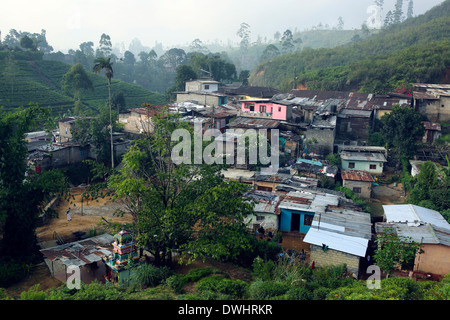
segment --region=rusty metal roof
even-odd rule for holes
[[[113,251],[112,243],[114,240],[113,236],[109,234],[104,234],[98,236],[49,248],[40,250],[41,253],[47,258],[52,261],[59,260],[67,266],[74,265],[80,266],[102,260],[101,259],[102,255],[110,255]]]
[[[352,170],[342,170],[341,172],[341,176],[343,180],[361,181],[370,182],[375,182],[374,178],[373,177],[370,173],[364,171]]]
[[[441,95],[442,96],[450,96],[450,84],[432,84],[414,83],[413,86],[413,97],[416,99],[439,99]]]
[[[441,131],[441,127],[440,123],[437,123],[426,121],[424,122],[423,123],[426,131],[427,130]]]

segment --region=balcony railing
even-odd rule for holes
[[[272,114],[270,113],[264,112],[246,111],[239,110],[238,112],[238,116],[247,117],[263,118],[268,119],[272,119]]]

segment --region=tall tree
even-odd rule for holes
[[[63,89],[66,93],[73,91],[73,95],[75,100],[74,113],[79,115],[82,109],[81,96],[81,90],[94,90],[92,82],[90,78],[81,64],[77,63],[78,64],[73,65],[66,74],[64,74],[62,79]]]
[[[2,260],[7,256],[19,258],[28,261],[37,252],[35,231],[38,217],[42,213],[42,209],[54,193],[63,194],[67,186],[67,181],[59,170],[44,171],[40,174],[36,174],[26,168],[25,159],[28,153],[25,138],[25,133],[30,131],[37,124],[42,125],[42,119],[47,116],[48,110],[35,106],[25,109],[21,109],[13,113],[6,114],[0,113],[0,220],[2,224],[0,240],[0,253]],[[29,173],[27,178],[25,172]]]
[[[287,29],[283,34],[283,35],[281,39],[281,43],[282,51],[284,54],[293,52],[294,46],[294,42],[293,35],[291,31],[292,30]]]
[[[402,22],[403,18],[403,0],[397,0],[395,5],[395,9],[393,13],[393,16],[394,24],[398,24],[398,23]]]
[[[409,0],[408,5],[407,11],[407,15],[406,18],[408,19],[413,17],[413,0]]]
[[[172,253],[179,250],[194,257],[210,257],[224,259],[233,259],[249,246],[243,221],[244,216],[252,212],[254,203],[245,201],[241,196],[247,189],[245,185],[235,182],[225,182],[220,173],[222,166],[208,165],[204,163],[195,165],[187,163],[175,164],[173,158],[174,147],[180,143],[186,143],[186,148],[182,151],[188,153],[195,148],[193,144],[193,130],[187,123],[180,121],[179,116],[166,113],[151,118],[156,129],[154,133],[139,141],[124,155],[123,166],[117,173],[108,180],[108,187],[116,198],[122,200],[128,213],[132,214],[138,244],[151,252],[157,263],[162,265],[171,263]],[[184,132],[183,138],[189,139],[181,142],[177,139],[172,140],[174,132]],[[193,157],[182,154],[192,161]],[[202,156],[203,149],[200,144]]]
[[[98,73],[103,70],[105,71],[105,75],[108,81],[108,102],[110,114],[110,131],[111,163],[111,167],[114,168],[114,158],[113,135],[113,131],[111,103],[111,80],[114,74],[112,66],[111,58],[98,57],[94,62],[96,63],[93,68],[93,72]]]
[[[422,116],[411,108],[407,107],[400,107],[399,105],[395,105],[390,113],[383,116],[381,120],[382,124],[381,132],[385,141],[390,146],[394,148],[400,158],[410,158],[414,153],[417,147],[417,140],[423,137],[425,129],[422,123]]]
[[[110,57],[110,56],[112,52],[112,45],[110,36],[104,33],[103,33],[99,41],[99,47],[97,51],[97,57]]]

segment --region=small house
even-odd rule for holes
[[[352,170],[341,170],[341,177],[343,181],[343,186],[351,190],[357,195],[364,199],[370,200],[372,193],[372,187],[375,182],[374,177],[369,173],[364,171]]]
[[[435,122],[448,122],[450,119],[450,84],[432,84],[414,83],[413,88],[412,105],[415,111],[427,117],[428,121]]]
[[[399,205],[383,205],[384,213],[384,222],[380,222],[375,224],[376,233],[380,233],[387,228],[394,231],[395,234],[405,239],[411,239],[416,242],[421,244],[421,253],[416,254],[413,271],[417,274],[425,273],[426,274],[445,275],[450,273],[450,225],[441,214],[437,211],[414,205],[408,204],[403,204]]]
[[[365,152],[345,151],[341,151],[340,155],[342,162],[342,169],[347,170],[353,170],[366,171],[372,174],[381,175],[383,172],[384,163],[387,161],[383,153],[375,152]]]
[[[310,262],[315,264],[316,266],[339,265],[345,264],[348,272],[352,273],[355,278],[359,278],[361,267],[364,265],[368,247],[372,236],[372,227],[370,214],[363,212],[349,209],[339,208],[331,208],[323,212],[315,215],[310,228],[303,240],[311,245],[310,254]]]
[[[294,191],[287,193],[280,203],[278,207],[280,211],[280,231],[291,232],[297,232],[306,234],[310,228],[315,214],[324,213],[329,205],[338,207],[339,203],[339,196],[332,194],[310,190],[305,190],[303,191]]]
[[[245,223],[248,224],[251,229],[255,231],[263,227],[266,232],[276,232],[279,228],[279,224],[278,217],[276,213],[276,209],[279,202],[281,198],[279,194],[272,192],[263,191],[257,190],[252,190],[243,195],[245,197],[255,201],[254,213],[251,216],[245,217]]]

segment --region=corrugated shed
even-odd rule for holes
[[[49,261],[60,260],[64,265],[69,266],[73,265],[80,266],[96,262],[101,260],[102,255],[109,255],[113,252],[112,243],[114,240],[113,236],[108,234],[104,234],[98,236],[78,241],[65,244],[50,248],[39,250]]]

